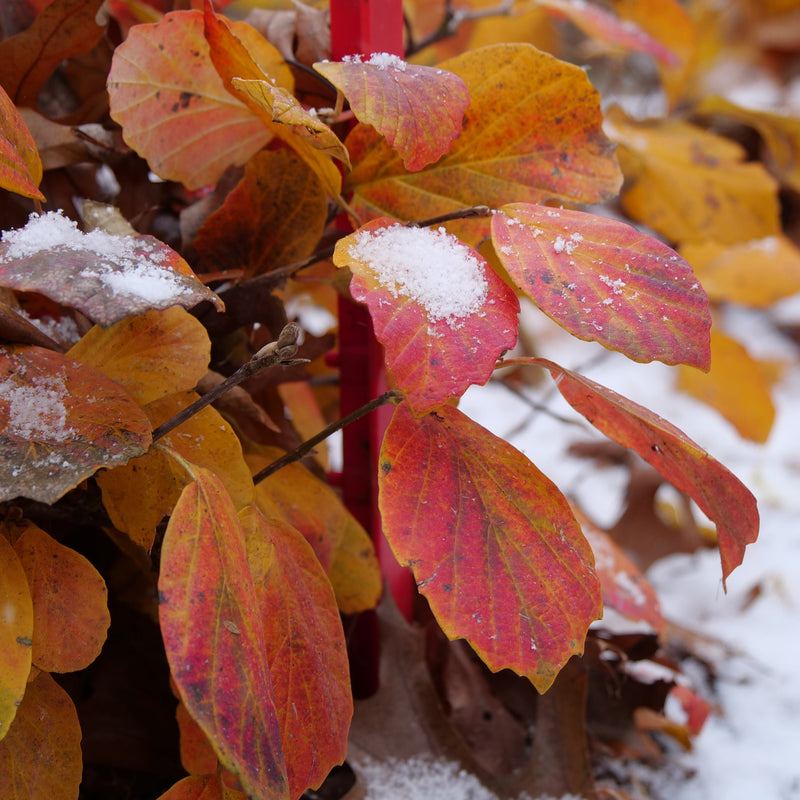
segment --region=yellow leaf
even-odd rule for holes
[[[372,542],[365,530],[358,524],[354,518],[350,517],[345,525],[339,545],[334,551],[332,564],[328,576],[332,584],[338,607],[343,614],[354,614],[377,607],[382,591],[382,579],[379,565]]]
[[[713,407],[732,423],[741,436],[761,444],[767,440],[774,420],[775,410],[771,400],[768,381],[759,363],[751,357],[744,346],[712,327],[711,336],[712,367],[708,374],[689,367],[679,366],[678,387],[682,390]]]
[[[607,113],[605,130],[612,139],[620,144],[619,156],[626,182],[622,197],[623,207],[631,217],[650,226],[671,241],[684,242],[712,239],[727,244],[778,234],[780,230],[777,184],[759,163],[744,163],[745,151],[737,144],[684,121],[638,122],[631,120],[617,107]]]

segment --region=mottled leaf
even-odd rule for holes
[[[800,249],[785,235],[776,235],[751,240],[728,246],[711,241],[691,243],[681,248],[681,254],[692,266],[709,297],[712,301],[736,303],[756,308],[765,308],[782,299],[800,292]]]
[[[26,197],[45,200],[44,195],[37,189],[42,177],[42,164],[34,141],[25,123],[15,106],[0,85],[0,188],[20,194]]]
[[[629,216],[648,225],[673,242],[713,240],[728,244],[774,235],[780,231],[777,185],[760,163],[752,162],[744,163],[745,151],[737,143],[679,119],[639,122],[628,119],[620,109],[612,108],[607,112],[605,130],[612,139],[620,144],[618,153],[626,181],[621,201]]]
[[[714,328],[711,333],[711,371],[706,375],[691,369],[681,368],[678,374],[677,387],[719,411],[736,429],[741,436],[759,443],[765,443],[769,437],[775,417],[775,408],[771,399],[770,384],[764,369],[747,351],[743,345]]]
[[[397,558],[412,567],[416,580],[447,636],[466,638],[490,669],[509,668],[530,678],[539,691],[545,691],[571,655],[582,653],[587,626],[601,614],[600,585],[592,567],[593,557],[564,496],[526,457],[449,405],[417,420],[407,403],[399,405],[387,430],[380,455],[379,488],[383,530]]]
[[[346,141],[354,165],[347,184],[354,191],[353,206],[363,219],[389,215],[404,220],[423,219],[481,203],[494,207],[514,201],[539,202],[549,198],[590,203],[615,195],[622,179],[611,145],[601,130],[602,120],[598,96],[582,70],[524,44],[506,44],[473,50],[438,66],[464,79],[471,101],[464,118],[463,131],[443,158],[420,172],[409,173],[389,144],[371,126],[357,125]],[[452,226],[470,244],[477,244],[487,230],[485,219]]]
[[[258,609],[257,593],[247,560],[244,535],[234,506],[221,481],[206,469],[191,467],[196,480],[185,488],[171,516],[163,543],[158,587],[160,624],[173,680],[187,709],[207,735],[223,765],[238,775],[248,794],[258,798],[288,800],[286,775],[270,678],[264,657],[266,645]]]
[[[192,389],[206,373],[210,357],[210,342],[206,330],[198,320],[180,307],[157,310],[124,319],[106,330],[95,325],[68,352],[67,356],[96,368],[125,388],[137,403],[144,405],[167,395]]]
[[[331,585],[311,547],[299,532],[280,520],[268,519],[255,507],[249,507],[240,513],[264,631],[266,653],[281,735],[287,757],[286,764],[290,797],[298,797],[309,787],[318,788],[333,767],[343,762],[347,752],[347,735],[353,711],[349,667],[341,620]]]
[[[80,553],[63,545],[32,523],[28,523],[26,529],[16,541],[14,547],[27,577],[33,603],[34,624],[33,647],[33,664],[40,669],[51,672],[68,672],[83,669],[93,662],[102,649],[110,622],[105,581],[93,565]]]
[[[28,686],[14,722],[7,735],[0,744],[0,796],[5,800],[32,800],[37,797],[52,800],[77,800],[82,773],[81,734],[77,713],[70,697],[47,672],[41,672]]]
[[[146,451],[151,441],[151,427],[145,414],[123,389],[93,368],[76,362],[58,353],[33,346],[20,346],[15,348],[0,348],[0,502],[20,496],[51,503],[101,468],[109,468],[122,464]]]
[[[216,182],[228,166],[243,164],[269,141],[271,135],[257,116],[242,102],[227,91],[212,62],[201,11],[187,10],[166,14],[158,23],[133,26],[125,42],[115,49],[108,81],[111,117],[122,126],[125,141],[149,162],[151,169],[164,178],[179,181],[191,189],[196,189]],[[237,36],[244,40],[262,69],[280,85],[292,88],[291,75],[280,54],[251,27],[238,21],[231,24]]]
[[[0,285],[18,290],[39,292],[59,303],[79,310],[95,323],[110,326],[126,317],[176,305],[191,308],[203,300],[210,301],[221,311],[224,306],[218,297],[199,282],[188,265],[176,252],[151,236],[116,236],[97,230],[83,234],[72,221],[55,211],[41,215],[33,214],[25,227],[5,232],[0,247]]]
[[[373,127],[400,156],[406,169],[416,171],[436,161],[449,150],[452,142],[461,134],[463,116],[470,102],[469,93],[463,80],[453,73],[440,69],[410,64],[395,56],[379,53],[367,60],[354,56],[342,62],[323,62],[314,64],[314,68],[335,85],[347,98],[354,114],[359,121]]]
[[[193,244],[207,269],[214,271],[241,269],[249,276],[260,274],[275,267],[288,265],[310,255],[320,240],[327,216],[326,196],[313,171],[290,150],[260,152],[247,163],[243,179],[229,194],[220,208],[208,217],[199,230]]]
[[[443,230],[407,227],[386,219],[376,219],[337,243],[333,258],[337,266],[349,266],[354,274],[349,287],[352,296],[369,307],[377,339],[384,345],[386,364],[416,413],[425,413],[454,397],[459,397],[470,384],[484,384],[490,377],[499,356],[515,344],[519,304],[514,294],[489,266],[480,254]]]
[[[707,298],[688,263],[660,241],[618,221],[571,210],[524,204],[505,205],[492,219],[492,241],[501,263],[520,290],[530,297],[544,312],[578,338],[596,341],[637,361],[659,360],[669,364],[684,363],[704,369],[709,368],[709,331],[711,324]]]
[[[104,28],[95,21],[103,0],[54,0],[37,14],[32,24],[25,30],[0,42],[0,79],[7,93],[17,105],[35,107],[37,103],[37,96],[47,80],[64,60],[72,56],[87,53],[100,41]]]
[[[6,737],[24,694],[32,662],[33,610],[31,594],[23,567],[7,538],[0,531],[0,608],[4,609],[0,621],[0,739]]]
[[[755,498],[738,479],[681,431],[658,415],[589,379],[545,359],[526,359],[527,363],[539,365],[549,370],[555,379],[559,391],[573,407],[609,438],[635,451],[678,489],[690,496],[710,519],[716,523],[722,565],[723,585],[730,574],[742,561],[746,545],[757,539],[759,519]]]

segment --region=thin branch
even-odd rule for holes
[[[401,398],[403,394],[396,390],[390,390],[381,395],[342,418],[329,425],[323,430],[280,458],[268,465],[253,477],[253,482],[257,484],[282,468],[302,458],[319,444],[334,433],[385,404]]]
[[[298,348],[297,341],[300,329],[296,323],[291,322],[282,330],[278,340],[264,346],[247,362],[226,379],[197,400],[176,414],[154,430],[152,436],[153,443],[212,403],[229,390],[264,368],[279,366],[284,367],[304,363],[309,363],[307,359],[293,359]]]

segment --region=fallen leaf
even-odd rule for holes
[[[159,581],[159,618],[172,677],[189,712],[208,736],[222,764],[239,776],[247,793],[259,798],[289,799],[285,767],[270,676],[264,660],[265,644],[256,590],[247,560],[244,534],[234,506],[221,481],[204,468],[191,467],[195,480],[184,489],[170,519],[162,547]]]
[[[105,581],[92,564],[80,553],[63,545],[32,523],[27,523],[26,528],[13,546],[27,577],[33,603],[34,633],[32,663],[41,670],[61,673],[84,669],[96,659],[104,644],[110,622]]]
[[[31,344],[61,352],[63,347],[51,338],[30,321],[27,317],[23,316],[17,308],[0,300],[0,341],[15,344]]]
[[[517,286],[549,316],[578,338],[596,341],[637,361],[659,360],[669,364],[684,363],[704,369],[709,368],[709,331],[711,324],[707,298],[688,263],[660,241],[618,221],[576,211],[524,204],[503,205],[501,213],[492,216],[492,239],[498,258]]]
[[[0,347],[0,502],[22,496],[51,504],[100,468],[110,469],[144,453],[151,443],[150,423],[144,413],[123,389],[96,370],[52,351],[33,346]]]
[[[422,414],[461,394],[472,384],[484,384],[491,376],[498,357],[516,343],[519,305],[515,295],[497,275],[479,253],[445,231],[403,226],[388,219],[376,219],[336,243],[333,259],[337,266],[349,266],[353,273],[350,288],[351,295],[369,307],[377,339],[384,345],[386,365],[416,413]]]
[[[365,60],[355,55],[342,62],[315,63],[313,67],[335,85],[347,98],[354,114],[359,121],[372,126],[400,156],[407,171],[417,171],[436,161],[449,150],[452,143],[461,133],[463,115],[470,103],[468,90],[460,77],[445,70],[409,64],[398,57],[380,53]]]
[[[25,123],[14,104],[0,84],[0,188],[20,194],[26,197],[42,200],[46,199],[38,188],[42,175],[42,164],[34,141]]]
[[[397,407],[385,435],[380,457],[379,498],[384,534],[400,563],[411,566],[421,592],[426,596],[441,627],[450,638],[465,637],[491,670],[509,668],[529,678],[540,693],[546,690],[571,655],[582,652],[588,625],[601,614],[600,586],[593,569],[592,553],[563,495],[525,456],[466,417],[450,405],[417,420],[406,402]]]

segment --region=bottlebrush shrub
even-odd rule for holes
[[[111,118],[153,172],[190,192],[218,183],[231,165],[245,168],[233,190],[219,192],[184,254],[218,291],[207,289],[181,254],[152,236],[81,230],[63,214],[51,211],[4,232],[0,246],[3,345],[0,351],[0,493],[4,514],[1,533],[0,722],[3,797],[76,797],[81,773],[80,730],[72,701],[50,674],[84,669],[99,656],[109,624],[106,581],[90,561],[59,538],[59,518],[89,518],[114,541],[138,587],[137,604],[157,616],[177,699],[183,763],[190,775],[162,797],[297,798],[344,759],[353,704],[341,616],[376,607],[382,581],[370,539],[320,475],[299,464],[296,431],[274,411],[286,404],[302,431],[314,402],[303,365],[330,350],[330,339],[310,337],[300,349],[275,291],[296,289],[306,267],[331,255],[315,251],[329,226],[330,200],[348,213],[354,229],[337,240],[331,257],[352,297],[368,307],[394,389],[380,400],[395,404],[378,462],[383,531],[399,562],[408,565],[446,636],[465,639],[491,670],[511,668],[544,693],[571,656],[582,653],[588,626],[602,614],[602,597],[628,614],[653,619],[653,603],[638,608],[613,587],[613,545],[592,528],[590,546],[568,501],[528,458],[459,412],[455,402],[471,384],[485,384],[499,365],[521,365],[549,372],[563,397],[605,435],[639,454],[716,522],[724,581],[758,533],[755,500],[737,479],[680,431],[650,411],[561,365],[541,358],[503,358],[517,340],[518,296],[525,296],[569,332],[643,362],[655,360],[707,370],[710,360],[708,299],[687,262],[664,243],[625,224],[574,209],[615,196],[622,178],[595,93],[583,71],[525,44],[499,44],[458,55],[432,69],[382,54],[314,65],[342,94],[359,121],[343,141],[324,118],[296,100],[293,74],[278,51],[247,24],[227,22],[206,3],[204,11],[176,11],[130,29],[115,51],[108,76]],[[64,56],[87,51],[98,40],[94,0],[57,0],[3,47],[43,66],[35,75],[4,68],[1,186],[42,201],[40,156],[17,106],[32,98]],[[83,333],[68,343],[30,323],[49,315]],[[208,374],[212,348],[230,377]],[[46,28],[83,14],[91,20],[84,26]],[[39,42],[30,55],[20,43],[26,35]]]

